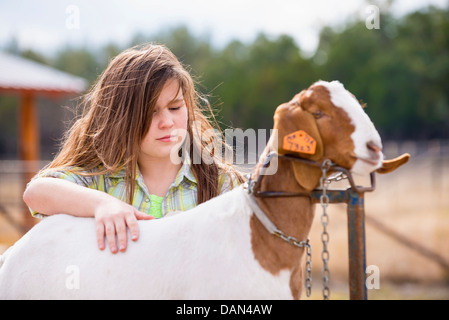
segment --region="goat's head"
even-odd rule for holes
[[[375,170],[382,173],[386,173],[394,170],[401,165],[408,161],[409,155],[404,155],[391,161],[384,161],[380,135],[356,98],[338,81],[329,82],[319,81],[295,96],[290,102],[280,105],[277,109],[274,116],[274,129],[278,129],[278,153],[283,154],[291,154],[296,155],[319,162],[328,159],[356,174],[368,174]],[[293,166],[296,181],[306,189],[310,190],[316,187],[320,174],[320,169],[296,163]]]

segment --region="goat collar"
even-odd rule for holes
[[[352,191],[359,193],[374,191],[376,185],[374,172],[370,173],[371,186],[367,187],[357,186],[349,170],[340,166],[328,159],[324,159],[322,163],[298,157],[290,155],[282,155],[272,150],[267,156],[256,181],[251,179],[251,174],[248,175],[248,180],[245,188],[247,189],[248,193],[256,197],[296,197],[301,196],[310,197],[313,192],[295,192],[273,191],[262,191],[256,190],[260,185],[261,180],[265,174],[273,158],[280,158],[295,162],[299,162],[314,167],[318,167],[332,173],[337,173],[348,179]],[[332,179],[338,180],[338,175]]]
[[[269,233],[274,234],[278,234],[282,232],[276,226],[268,217],[265,213],[260,207],[253,196],[247,192],[245,192],[245,195],[248,201],[248,203],[250,207],[253,211],[258,219],[267,230]]]
[[[260,207],[257,203],[253,195],[248,192],[244,192],[250,207],[258,219],[270,234],[274,235],[295,246],[298,247],[311,249],[311,245],[309,243],[309,238],[305,241],[299,241],[295,238],[287,235],[279,229],[277,227],[269,218],[266,214]]]
[[[296,162],[300,162],[307,165],[317,167],[323,167],[324,163],[326,163],[326,170],[333,166],[335,166],[335,164],[329,160],[325,160],[323,164],[310,160],[302,158],[289,155],[281,155],[274,151],[273,152],[268,153],[257,178],[257,180],[252,180],[251,174],[248,174],[248,178],[247,187],[248,192],[256,197],[287,197],[310,196],[311,192],[294,192],[272,191],[261,191],[257,190],[260,186],[261,181],[266,172],[269,168],[271,161],[275,158],[280,158]]]
[[[303,196],[310,196],[310,192],[302,192],[298,193],[282,192],[271,191],[265,192],[254,191],[255,185],[259,185],[261,177],[263,176],[273,157],[285,158],[292,161],[301,161],[314,166],[324,166],[313,161],[286,155],[280,155],[276,152],[270,152],[267,157],[259,175],[257,181],[251,180],[251,173],[247,182],[244,187],[245,191],[244,193],[248,201],[250,207],[258,219],[270,234],[274,235],[295,246],[308,249],[310,252],[311,248],[308,238],[306,241],[299,241],[293,237],[287,235],[279,229],[277,227],[260,207],[254,197],[280,197]],[[325,161],[327,169],[335,164],[329,160]]]

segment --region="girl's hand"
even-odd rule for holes
[[[110,249],[112,253],[117,253],[118,251],[125,252],[127,245],[127,228],[129,228],[132,240],[135,241],[139,238],[139,229],[137,220],[150,220],[155,218],[139,211],[132,206],[119,200],[115,201],[111,200],[98,206],[95,211],[96,231],[98,246],[100,250],[105,250],[105,236]]]

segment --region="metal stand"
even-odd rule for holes
[[[329,203],[347,203],[348,233],[349,277],[349,292],[351,300],[367,300],[366,275],[366,255],[365,232],[364,192],[374,191],[375,186],[375,177],[373,172],[371,175],[371,187],[366,188],[360,187],[356,187],[350,175],[348,176],[352,187],[345,190],[327,190],[327,194],[329,198]],[[322,192],[321,190],[314,190],[311,195],[314,203],[319,203]]]
[[[328,177],[327,173],[339,173],[333,178],[326,178],[327,182],[335,180],[348,179],[351,187],[345,190],[330,190],[321,183],[321,189],[315,189],[311,193],[305,192],[263,191],[252,191],[255,196],[260,197],[288,197],[307,196],[311,198],[313,203],[320,203],[323,196],[326,194],[326,203],[323,209],[330,203],[347,203],[348,222],[349,266],[349,278],[350,300],[367,300],[366,275],[365,219],[364,200],[364,193],[374,191],[375,189],[375,172],[370,173],[371,186],[365,187],[356,185],[351,173],[348,169],[339,166],[326,159],[321,163],[289,155],[280,155],[275,152],[272,152],[267,155],[265,162],[259,175],[257,181],[250,181],[248,185],[251,190],[254,190],[254,185],[259,185],[266,169],[269,165],[272,158],[276,157],[296,162],[300,162],[308,165],[321,168],[323,172],[323,177]]]

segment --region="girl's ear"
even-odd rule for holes
[[[278,107],[274,116],[274,128],[278,133],[278,154],[288,154],[316,161],[322,159],[324,151],[323,144],[314,116],[301,108],[300,103],[304,90],[289,102]],[[295,177],[298,183],[307,190],[311,190],[315,188],[321,176],[321,172],[320,168],[310,166],[296,162],[292,162],[293,169]]]

